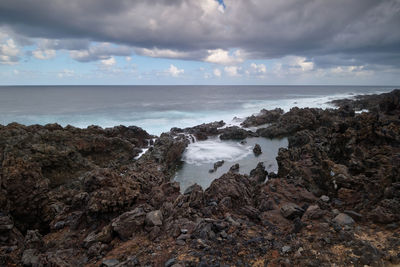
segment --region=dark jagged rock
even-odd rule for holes
[[[150,136],[140,128],[119,126],[111,129],[104,130],[99,127],[89,127],[85,129],[81,129],[70,127],[63,128],[55,124],[43,126],[34,125],[30,126],[25,126],[14,123],[0,129],[0,149],[2,156],[2,166],[1,170],[2,176],[3,191],[7,199],[7,203],[3,203],[2,207],[12,214],[18,227],[23,231],[28,228],[38,228],[44,231],[48,231],[49,223],[60,210],[57,201],[50,201],[52,191],[63,185],[67,185],[72,188],[80,182],[80,177],[88,171],[97,167],[108,168],[115,166],[129,165],[136,153],[134,148],[144,145]]]
[[[128,240],[134,232],[135,232],[141,229],[144,225],[146,214],[145,210],[141,207],[138,207],[133,210],[128,212],[124,213],[115,219],[113,221],[111,225],[114,232],[115,232],[124,240]]]
[[[235,128],[222,128],[223,121],[184,129],[174,128],[157,138],[152,147],[139,159],[134,159],[153,137],[137,127],[115,127],[107,130],[96,126],[80,129],[71,126],[63,127],[56,124],[25,126],[14,123],[0,128],[0,266],[100,266],[164,266],[252,265],[335,266],[369,265],[374,267],[400,263],[400,190],[400,122],[399,90],[390,93],[377,96],[364,96],[342,102],[338,110],[304,109],[294,108],[283,115],[281,110],[263,111],[258,115],[245,120],[246,127],[271,123],[257,132],[266,137],[289,136],[289,147],[280,149],[277,159],[279,168],[278,174],[269,173],[270,180],[264,183],[267,173],[261,162],[248,176],[231,171],[214,180],[205,191],[198,185],[191,186],[181,195],[179,184],[171,180],[187,145],[195,139],[200,140],[217,134],[252,136],[251,132]],[[353,112],[360,109],[371,110],[360,114]]]
[[[261,148],[259,144],[255,144],[254,149],[253,147],[253,151],[254,155],[258,156],[263,153],[262,152]]]
[[[206,200],[217,200],[219,203],[223,201],[224,198],[229,197],[236,208],[242,205],[250,205],[252,202],[251,195],[251,191],[250,180],[242,175],[230,172],[225,174],[219,178],[213,181],[208,189],[206,189],[204,193]]]
[[[261,110],[259,114],[248,117],[241,123],[242,126],[247,128],[248,127],[257,126],[269,123],[273,123],[277,121],[281,116],[284,112],[281,108],[277,108],[273,110],[264,110],[266,109]]]
[[[220,161],[215,162],[213,166],[213,167],[214,168],[209,170],[210,173],[214,172],[220,167],[224,164],[225,161],[224,160],[220,160]]]
[[[157,211],[152,211],[146,214],[146,218],[145,221],[147,225],[152,226],[161,226],[162,224],[163,219],[162,212],[159,210],[155,210]]]
[[[349,225],[354,225],[355,222],[351,217],[344,213],[339,213],[333,220],[333,222],[337,224],[342,226]]]
[[[293,219],[297,217],[301,217],[303,215],[304,211],[304,210],[295,204],[293,203],[287,203],[281,207],[281,212],[284,217],[288,219]]]
[[[237,163],[233,165],[232,165],[229,170],[231,172],[238,172],[240,167],[238,163]]]
[[[218,162],[214,163],[214,166],[213,166],[215,170],[222,166],[223,165],[225,161],[223,160],[219,160],[221,161],[216,161]]]
[[[219,122],[215,122],[204,124],[203,124],[193,127],[184,129],[184,132],[191,134],[193,134],[199,140],[204,140],[208,138],[208,136],[214,136],[220,133],[219,127],[220,128],[222,127],[226,124],[222,121],[217,121]]]
[[[352,99],[345,99],[335,100],[331,102],[333,104],[342,108],[353,109],[358,111],[363,110],[368,110],[372,112],[376,112],[379,111],[385,114],[395,114],[400,108],[400,89],[396,89],[389,93],[385,93],[378,95],[362,95],[356,96]]]
[[[257,167],[250,172],[250,177],[256,181],[257,183],[261,183],[265,182],[266,176],[267,178],[268,173],[266,170],[264,165],[263,162],[259,162],[257,165]]]
[[[324,112],[320,109],[306,108],[302,109],[295,107],[288,112],[282,115],[277,121],[268,126],[269,127],[257,129],[257,134],[263,137],[270,138],[277,138],[291,135],[299,131],[306,129],[315,129],[324,122],[320,118]]]
[[[243,129],[236,126],[234,126],[230,127],[224,128],[222,132],[224,132],[220,135],[220,139],[223,140],[242,140],[248,137],[249,136],[249,132]]]

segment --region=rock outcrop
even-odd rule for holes
[[[153,137],[138,127],[116,127],[108,129],[92,126],[85,129],[62,127],[56,124],[25,126],[14,123],[0,128],[0,266],[7,266],[218,266],[225,265],[248,266],[331,266],[380,266],[400,264],[400,121],[399,89],[390,93],[377,96],[364,96],[351,100],[336,101],[338,109],[304,109],[294,108],[284,114],[282,110],[264,111],[245,120],[243,126],[262,126],[256,132],[261,136],[271,138],[288,136],[289,147],[280,149],[277,159],[279,167],[278,174],[270,173],[270,180],[265,181],[268,174],[262,162],[248,175],[237,174],[238,166],[215,180],[205,190],[196,184],[188,188],[181,195],[179,185],[171,180],[185,148],[191,142],[221,135],[221,139],[242,139],[255,134],[237,127],[223,128],[223,121],[184,129],[173,128],[169,133],[162,134],[142,157],[134,159]],[[370,110],[360,114],[353,112],[360,109]]]

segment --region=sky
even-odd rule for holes
[[[147,0],[0,0],[0,85],[72,85],[101,84],[105,85],[160,84],[196,84],[313,85],[400,85],[400,0]]]

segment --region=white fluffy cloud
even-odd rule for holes
[[[213,73],[215,77],[221,77],[222,73],[220,69],[217,68],[213,70]]]
[[[228,66],[224,67],[224,70],[227,75],[231,77],[236,77],[240,76],[239,70],[240,72],[241,68],[242,67],[234,66]]]
[[[309,73],[314,70],[315,70],[313,62],[308,60],[304,57],[292,56],[288,56],[281,59],[277,62],[274,64],[273,71],[276,74],[280,76],[285,75],[291,74],[292,75],[299,75],[307,73]]]
[[[36,58],[42,60],[47,60],[55,57],[56,55],[56,51],[52,49],[47,49],[43,50],[41,49],[37,49],[32,52],[32,55]]]
[[[208,56],[204,58],[204,61],[212,63],[227,65],[242,63],[245,59],[243,54],[244,54],[241,50],[237,50],[233,53],[229,53],[229,51],[221,49],[215,49],[213,50],[208,50]]]
[[[7,39],[3,41],[3,40],[0,39],[0,41],[2,41],[2,43],[0,43],[0,63],[3,64],[7,64],[11,65],[12,64],[16,64],[19,60],[20,49],[18,48],[13,39]]]
[[[116,63],[116,61],[114,57],[111,57],[107,59],[104,59],[100,61],[103,66],[106,67],[110,67],[115,65]]]
[[[170,75],[174,77],[178,77],[180,75],[184,73],[184,69],[180,69],[172,64],[171,64],[168,70],[167,71]]]
[[[345,76],[349,75],[358,76],[363,76],[372,75],[374,71],[365,69],[365,66],[339,66],[328,70],[328,73],[337,76]]]
[[[267,71],[266,66],[263,64],[250,63],[252,64],[250,66],[252,71],[258,74],[265,74]]]
[[[314,67],[314,63],[311,61],[306,61],[308,60],[304,57],[292,56],[287,58],[290,66],[291,67],[290,70],[294,72],[299,72],[297,71],[306,72],[311,71]]]
[[[165,49],[151,48],[153,49],[145,48],[138,48],[134,50],[136,51],[135,52],[140,55],[158,58],[167,58],[180,59],[184,59],[192,57],[192,53],[184,52],[176,50],[169,49]]]

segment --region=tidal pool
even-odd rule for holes
[[[174,180],[180,183],[182,193],[187,188],[195,183],[199,184],[205,190],[211,183],[214,179],[218,178],[223,174],[229,171],[230,167],[238,162],[240,166],[239,173],[244,174],[249,174],[251,170],[255,168],[259,162],[263,162],[268,172],[278,172],[278,165],[276,161],[276,157],[278,153],[279,148],[283,147],[287,149],[288,143],[287,138],[277,139],[269,139],[261,137],[251,137],[244,139],[245,142],[220,140],[217,136],[207,140],[191,143],[186,149],[182,157],[182,163],[175,175]],[[213,169],[214,163],[223,159],[225,163],[214,172],[210,173],[209,170]],[[258,156],[254,156],[253,149],[255,144],[259,144],[262,150],[262,154]]]

